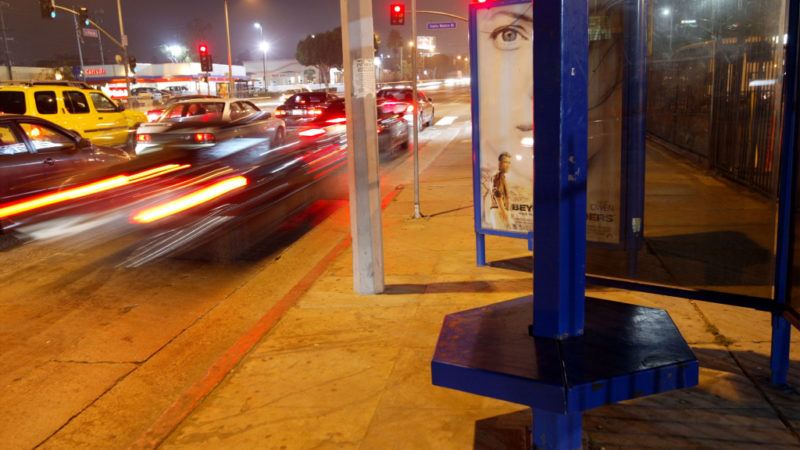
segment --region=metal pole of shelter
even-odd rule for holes
[[[413,43],[412,48],[412,75],[413,97],[413,134],[414,172],[414,205],[413,218],[417,219],[422,218],[420,203],[420,176],[419,153],[419,140],[420,118],[421,112],[419,108],[417,71],[418,49],[417,22],[417,5],[416,0],[411,0],[412,34]]]
[[[781,306],[788,306],[791,295],[793,260],[798,257],[794,252],[796,223],[794,219],[798,171],[796,156],[798,141],[797,123],[799,118],[797,112],[800,94],[800,0],[790,0],[789,4],[784,83],[783,130],[780,164],[779,198],[775,264],[775,301]],[[791,325],[778,311],[772,314],[771,373],[771,382],[775,385],[785,385],[788,380],[791,338]]]
[[[232,69],[232,54],[231,45],[230,28],[228,6],[228,0],[224,0],[225,23],[226,25],[227,51],[228,73],[228,98],[232,98],[234,86],[234,83]]]
[[[340,0],[342,29],[346,111],[347,115],[348,170],[351,232],[352,240],[354,289],[361,294],[381,294],[385,288],[383,255],[377,118],[376,91],[374,59],[374,30],[372,12],[372,0]]]
[[[121,42],[124,54],[123,57],[124,58],[123,62],[126,84],[127,94],[127,98],[130,106],[131,90],[129,72],[128,38],[125,34],[121,9],[121,0],[117,0],[117,5],[118,17],[120,30]]]
[[[534,27],[534,139],[537,150],[534,171],[534,249],[534,292],[535,296],[533,330],[534,336],[558,339],[581,335],[584,327],[586,231],[586,187],[588,132],[588,21],[586,0],[561,0],[550,2],[534,2],[533,9],[537,24],[546,24]]]
[[[533,336],[560,340],[582,335],[584,330],[586,233],[588,128],[588,6],[586,0],[533,1],[534,33],[534,140],[537,148],[534,169],[534,274]],[[537,448],[570,449],[582,447],[582,414],[578,412],[560,414],[533,408],[533,442]]]

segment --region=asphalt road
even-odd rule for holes
[[[131,269],[124,264],[138,235],[125,235],[95,246],[90,235],[70,242],[36,242],[0,250],[0,406],[5,415],[0,424],[0,440],[5,448],[51,447],[56,448],[95,448],[124,447],[137,438],[185,388],[206,371],[218,355],[225,350],[315,265],[341,237],[348,233],[346,200],[334,198],[320,201],[298,215],[288,218],[284,226],[233,262],[220,263],[185,254]],[[422,132],[420,139],[423,159],[432,157],[455,139],[469,138],[469,88],[442,88],[425,91],[436,103],[436,125]],[[382,184],[388,189],[411,180],[410,150],[382,160]]]

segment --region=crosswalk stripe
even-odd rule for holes
[[[449,126],[453,124],[457,118],[457,116],[445,116],[436,123],[435,126]]]

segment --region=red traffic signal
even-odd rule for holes
[[[405,25],[405,5],[401,3],[390,4],[390,21],[391,25]]]
[[[200,55],[204,55],[208,54],[208,46],[204,44],[202,44],[198,46],[198,50]]]

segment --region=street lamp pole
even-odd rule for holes
[[[226,25],[227,49],[228,73],[228,98],[232,98],[234,88],[234,84],[232,68],[232,52],[231,48],[230,25],[228,7],[228,0],[224,0],[225,23]]]
[[[264,40],[263,28],[260,23],[256,22],[254,25],[260,32],[259,48],[262,52],[263,64],[263,77],[265,93],[268,93],[267,68],[267,48],[266,44]]]

